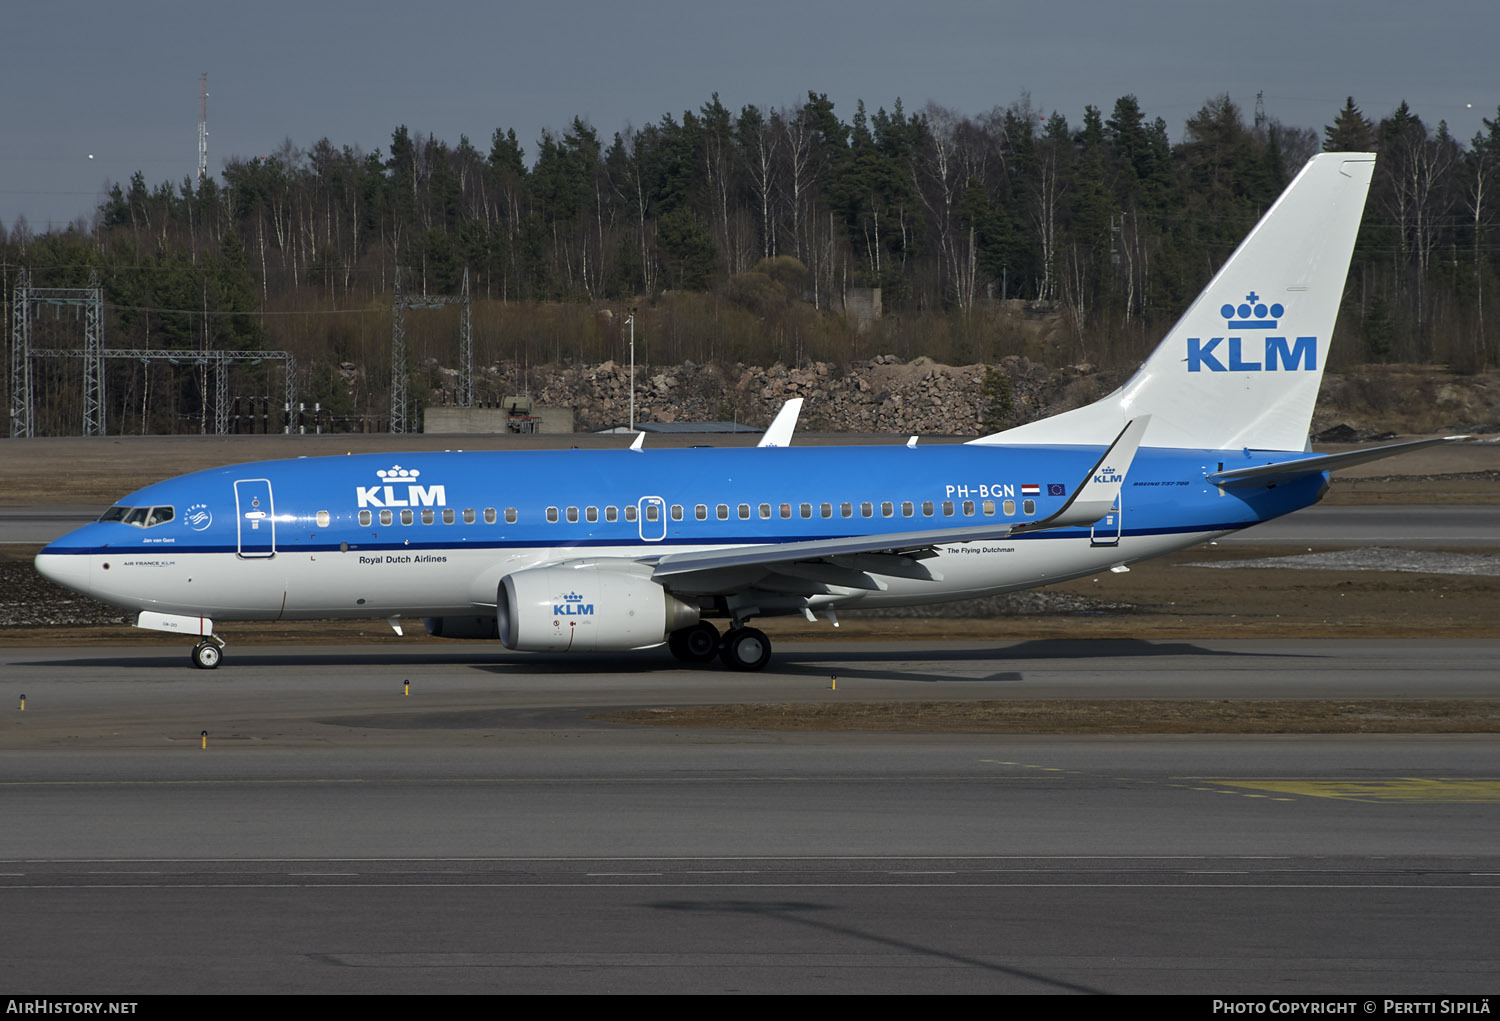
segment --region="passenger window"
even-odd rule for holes
[[[1035,514],[1035,500],[1028,499],[1023,501],[1023,513],[1028,516]]]
[[[415,519],[414,512],[410,509],[405,509],[401,511],[401,525],[408,526],[413,524]]]
[[[894,508],[892,502],[882,502],[881,507],[881,513],[882,517],[890,517],[894,516]]]
[[[361,527],[369,527],[372,522],[372,513],[368,510],[360,510],[358,517],[358,522]]]
[[[476,520],[476,515],[474,509],[470,508],[466,508],[463,512],[463,523],[468,524],[474,524]]]
[[[904,501],[902,504],[902,516],[910,518],[914,516],[914,504],[909,501]]]
[[[671,506],[670,514],[673,521],[679,521],[683,520],[684,514],[682,505],[677,505],[675,504]]]
[[[719,520],[727,520],[729,517],[729,509],[727,504],[718,504],[716,507],[716,515]]]
[[[321,510],[316,513],[315,519],[317,527],[325,529],[329,527],[330,523],[330,512],[325,510]]]
[[[431,525],[435,523],[436,516],[434,510],[430,508],[426,508],[422,510],[421,519],[423,525]]]
[[[657,522],[660,518],[660,506],[655,503],[651,503],[646,506],[646,520],[649,522]]]
[[[840,512],[842,517],[849,518],[853,516],[853,505],[849,502],[844,502],[840,504]]]
[[[924,501],[922,504],[922,512],[923,516],[930,517],[934,515],[934,505],[932,501]]]
[[[393,515],[391,510],[381,510],[379,519],[382,526],[391,526],[393,522]]]
[[[993,516],[995,513],[995,503],[991,500],[987,500],[982,502],[982,509],[985,516]]]
[[[770,519],[772,516],[772,512],[771,505],[767,503],[763,503],[759,505],[759,517],[762,519]]]
[[[779,506],[780,517],[784,519],[790,519],[792,516],[792,508],[790,503],[781,503]]]
[[[944,516],[950,517],[954,515],[954,503],[951,501],[944,501],[942,505],[942,512]]]
[[[613,505],[608,505],[605,510],[605,518],[607,522],[613,523],[618,521],[618,511],[617,507]]]
[[[443,512],[443,523],[446,525],[450,525],[454,524],[456,519],[454,510],[450,508],[445,508]]]
[[[751,516],[751,509],[749,504],[742,503],[738,505],[738,517],[743,520],[749,519]]]
[[[559,520],[559,512],[557,507],[553,506],[549,506],[546,510],[546,520],[550,523],[557,523]]]
[[[963,514],[966,516],[973,516],[975,512],[975,505],[973,501],[964,501],[963,506]]]
[[[518,513],[517,509],[512,507],[505,510],[505,522],[512,524],[516,523],[518,519]],[[493,511],[489,511],[487,514],[488,523],[493,523],[494,519]]]
[[[496,510],[493,508],[485,508],[484,513],[484,524],[492,524],[496,523]]]
[[[800,515],[802,519],[809,519],[813,516],[812,511],[812,505],[809,503],[801,503],[799,507]]]
[[[566,509],[566,518],[569,523],[576,523],[579,519],[579,515],[578,508],[574,506],[568,506]]]
[[[870,502],[861,502],[860,508],[861,516],[865,518],[869,518],[873,516],[873,504]]]
[[[627,522],[633,523],[637,521],[637,507],[633,504],[624,506],[624,515]]]
[[[1002,507],[1004,516],[1009,517],[1013,517],[1015,514],[1015,504],[1014,500],[1004,500]]]
[[[587,506],[585,513],[585,517],[588,522],[593,523],[598,521],[598,509],[594,506]]]
[[[701,521],[707,519],[708,513],[706,505],[699,504],[695,506],[695,515],[696,519]]]
[[[820,504],[820,511],[821,517],[826,519],[833,517],[833,508],[831,503],[824,502]]]

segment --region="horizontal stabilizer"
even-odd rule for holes
[[[1361,450],[1289,460],[1213,473],[1206,476],[1207,481],[1216,485],[1230,487],[1273,483],[1353,466],[1440,444],[1469,439],[1468,435],[1457,435],[1395,444]]]

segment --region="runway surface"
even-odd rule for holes
[[[26,710],[9,701],[0,738],[0,984],[9,992],[905,992],[1486,993],[1498,985],[1493,920],[1500,911],[1500,762],[1494,737],[1004,737],[975,734],[806,734],[638,728],[593,720],[602,709],[701,702],[867,700],[1041,698],[1160,697],[1493,698],[1497,642],[786,643],[765,675],[675,669],[659,654],[600,660],[519,656],[466,645],[449,652],[348,648],[240,649],[213,675],[187,669],[185,651],[0,649],[7,701],[24,685]]]

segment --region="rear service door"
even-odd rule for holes
[[[1122,530],[1122,516],[1118,496],[1109,512],[1092,526],[1091,533],[1091,546],[1119,546]]]
[[[276,552],[275,537],[275,518],[271,484],[268,479],[248,479],[235,482],[237,511],[238,555],[246,559],[274,557]]]

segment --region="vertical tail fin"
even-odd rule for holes
[[[1025,443],[1098,444],[1119,432],[1126,421],[1145,413],[1153,416],[1145,444],[1152,446],[1222,449],[1239,448],[1303,450],[1376,157],[1371,153],[1324,153],[1309,161],[1126,385],[1097,403],[970,442],[982,444]]]

